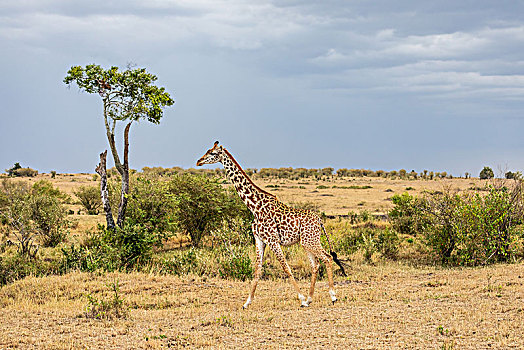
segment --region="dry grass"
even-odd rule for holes
[[[464,191],[474,187],[481,187],[487,182],[476,179],[458,179],[416,180],[409,180],[361,177],[363,178],[335,178],[330,181],[301,180],[297,181],[287,180],[261,180],[255,181],[259,186],[275,194],[285,203],[296,202],[310,202],[317,205],[319,209],[327,214],[336,215],[346,214],[350,211],[357,212],[364,210],[377,214],[385,214],[392,207],[391,198],[394,194],[400,194],[407,191],[413,195],[418,195],[425,191],[441,191],[447,188],[459,191]]]
[[[502,265],[472,269],[457,269],[415,268],[389,264],[382,266],[354,266],[348,279],[336,278],[339,302],[333,306],[328,299],[326,281],[319,281],[314,303],[307,309],[301,309],[289,283],[283,280],[261,281],[254,301],[249,310],[241,310],[250,283],[187,276],[183,278],[131,273],[102,275],[79,273],[42,278],[27,278],[0,289],[0,348],[82,349],[86,348],[121,349],[157,349],[170,347],[249,348],[343,348],[378,349],[401,348],[432,349],[448,348],[465,349],[524,349],[522,333],[524,322],[524,265]],[[119,280],[123,297],[130,310],[127,319],[99,320],[86,317],[87,292],[101,299],[112,297],[107,284]],[[303,290],[307,290],[307,281],[299,282]]]
[[[406,349],[524,349],[524,264],[500,265],[480,268],[446,269],[425,266],[413,267],[391,262],[376,261],[374,266],[353,261],[348,278],[335,277],[339,302],[333,306],[329,300],[326,280],[318,281],[314,304],[302,310],[289,282],[278,277],[260,281],[254,301],[248,310],[241,310],[249,289],[249,282],[243,282],[193,276],[178,277],[139,273],[122,273],[100,274],[77,273],[41,278],[29,277],[0,288],[0,349],[22,348],[60,349],[153,349],[186,347],[197,348],[275,348]],[[331,181],[295,181],[283,180],[257,181],[258,185],[276,194],[285,202],[313,202],[327,214],[346,214],[350,211],[386,212],[391,206],[390,197],[411,187],[410,193],[418,194],[425,190],[442,190],[444,186],[462,190],[482,185],[475,179],[462,179],[427,181],[413,181],[372,178],[357,178]],[[86,314],[89,294],[100,300],[109,300],[113,295],[108,285],[118,280],[121,294],[129,310],[127,318],[95,319]],[[55,180],[44,174],[30,181],[47,178],[69,195],[79,185],[96,185],[91,175],[65,176],[59,174]],[[78,224],[72,235],[80,235],[86,229],[104,221],[104,216],[73,215]],[[296,250],[290,249],[287,253],[295,256],[293,268],[297,276],[305,276],[309,268],[308,260],[296,258]],[[308,279],[302,279],[298,282],[305,294],[308,287]],[[367,189],[355,189],[348,186],[372,186]],[[272,254],[268,254],[268,263],[275,264]],[[317,189],[321,185],[329,188]]]
[[[450,179],[420,180],[407,180],[371,177],[351,178],[335,178],[328,180],[321,180],[307,179],[299,180],[277,179],[254,179],[255,183],[262,188],[276,195],[285,203],[300,202],[310,202],[318,206],[320,210],[326,213],[335,215],[346,214],[350,211],[358,212],[362,210],[383,214],[387,212],[392,206],[390,198],[395,194],[399,194],[407,191],[415,195],[420,194],[424,191],[441,191],[446,188],[463,191],[473,188],[481,188],[487,183],[476,178],[464,179],[460,178]],[[34,178],[19,178],[32,183],[42,179],[49,180],[62,191],[70,195],[75,199],[73,192],[81,186],[98,186],[98,182],[93,180],[93,174],[59,174],[53,179],[47,174],[40,174]],[[72,209],[78,210],[79,206],[73,206]]]

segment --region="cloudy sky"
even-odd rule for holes
[[[524,170],[524,2],[511,0],[414,1],[304,0],[269,1],[263,0],[172,0],[140,1],[0,0],[0,170],[19,162],[43,172],[93,172],[100,152],[107,148],[99,96],[80,92],[76,87],[67,88],[62,82],[70,66],[94,63],[107,67],[114,65],[124,68],[131,62],[159,76],[158,84],[167,88],[177,103],[166,110],[160,126],[142,122],[131,127],[130,167],[140,169],[145,166],[191,166],[217,139],[230,150],[244,167],[315,167],[393,169],[448,171],[457,176],[469,171],[475,175],[487,164],[496,171]]]

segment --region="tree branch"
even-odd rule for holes
[[[115,143],[114,131],[116,124],[116,120],[113,120],[113,124],[111,128],[108,121],[108,111],[107,111],[109,104],[108,100],[104,98],[104,120],[106,129],[106,133],[111,151],[114,160],[115,166],[119,173],[122,175],[123,171],[123,168],[119,158],[117,149]]]
[[[118,216],[117,221],[117,226],[122,227],[128,200],[129,188],[129,166],[128,162],[129,140],[129,132],[132,122],[129,122],[126,126],[124,132],[124,160],[122,176],[121,200],[120,203]]]
[[[100,175],[101,179],[101,198],[103,203],[106,216],[107,227],[113,230],[115,229],[115,225],[109,200],[107,185],[106,160],[107,154],[107,150],[100,154],[100,162],[94,170]]]
[[[133,122],[129,122],[124,130],[124,164],[122,167],[122,190],[120,194],[120,205],[118,209],[118,217],[116,221],[117,226],[122,228],[122,226],[126,212],[127,204],[127,200],[129,192],[129,137],[129,127],[130,129]]]

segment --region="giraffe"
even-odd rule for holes
[[[256,251],[255,272],[251,287],[250,293],[242,308],[247,308],[253,300],[256,288],[262,273],[262,269],[265,247],[268,246],[272,250],[291,282],[297,294],[302,307],[307,307],[312,302],[319,265],[318,259],[322,260],[326,266],[329,285],[329,294],[333,304],[337,301],[332,274],[332,262],[335,261],[340,267],[345,276],[344,270],[336,255],[331,249],[331,243],[320,217],[311,211],[292,208],[279,201],[275,195],[263,190],[252,181],[229,152],[216,141],[213,146],[197,161],[196,166],[207,164],[222,163],[228,177],[233,184],[240,197],[254,215],[254,220],[252,224],[252,230],[255,240]],[[281,246],[287,246],[300,243],[307,253],[311,264],[312,272],[308,299],[302,294],[284,255]],[[323,233],[326,237],[331,251],[331,256],[323,249],[320,238]]]

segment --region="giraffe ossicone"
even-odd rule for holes
[[[196,166],[207,164],[222,163],[226,172],[227,176],[234,186],[240,197],[254,216],[252,229],[255,240],[256,251],[255,272],[250,293],[243,307],[247,308],[253,300],[256,288],[262,273],[262,267],[265,248],[267,245],[272,250],[291,282],[303,307],[307,307],[312,302],[319,265],[318,259],[322,260],[326,266],[331,301],[335,303],[337,299],[334,289],[332,266],[334,260],[339,266],[345,276],[344,268],[331,249],[331,243],[320,216],[308,210],[292,208],[279,201],[276,196],[258,187],[247,175],[231,154],[216,141],[213,146],[197,161]],[[300,243],[307,252],[310,260],[312,272],[308,299],[302,294],[282,251],[281,246],[287,246]],[[330,254],[325,251],[321,244],[321,234],[326,236],[330,249]]]

